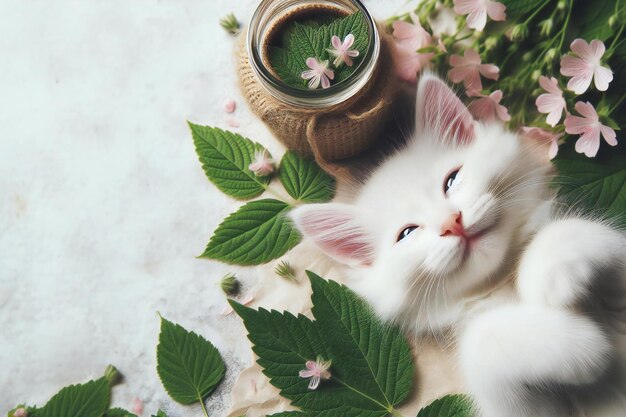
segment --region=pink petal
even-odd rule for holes
[[[310,381],[308,387],[310,390],[314,390],[319,386],[320,380],[320,376],[313,376]]]
[[[548,78],[542,75],[539,79],[539,83],[542,88],[546,91],[552,94],[558,95],[562,95],[562,92],[558,86],[558,80],[554,77]]]
[[[571,56],[566,56],[561,59],[560,66],[561,66],[560,71],[561,74],[567,76],[576,76],[590,71],[589,64],[588,66],[587,62],[577,57]]]
[[[495,113],[494,104],[492,100],[488,98],[480,98],[469,104],[468,108],[472,114],[479,119],[490,120],[495,117]]]
[[[397,39],[401,40],[408,39],[413,39],[414,33],[415,25],[401,20],[397,20],[392,23],[393,31],[393,36]]]
[[[501,100],[503,96],[503,94],[501,90],[497,90],[493,92],[488,96],[496,103],[499,103]]]
[[[573,41],[570,46],[571,50],[575,53],[580,57],[587,61],[594,56],[593,50],[585,40],[578,38]]]
[[[479,54],[478,53],[478,52],[471,48],[467,48],[464,53],[464,57],[467,59],[466,64],[475,64],[477,65],[481,63],[481,59]]]
[[[330,82],[329,77],[325,74],[324,73],[321,77],[321,84],[323,89],[326,89],[330,87]]]
[[[600,66],[595,69],[594,74],[594,81],[596,89],[600,91],[607,91],[609,84],[613,79],[613,74],[611,70],[605,67]]]
[[[456,67],[458,68],[453,68],[448,71],[448,78],[454,83],[458,83],[464,80],[469,72],[469,70],[465,68],[460,68]]]
[[[348,34],[344,40],[343,45],[344,50],[348,50],[353,44],[355,39],[354,35],[350,33],[351,34]]]
[[[575,110],[582,115],[594,122],[598,121],[600,119],[599,118],[595,109],[591,103],[589,102],[580,102],[580,101],[575,104]]]
[[[616,134],[615,130],[605,125],[600,125],[600,130],[606,142],[611,146],[616,146],[618,143],[616,138]]]
[[[605,46],[603,42],[597,39],[595,39],[591,41],[590,46],[594,57],[599,60],[602,56],[606,50]]]
[[[554,94],[541,94],[536,100],[535,105],[536,103],[537,108],[540,113],[548,113],[547,122],[549,124],[553,127],[558,123],[561,118],[563,109],[565,106],[565,102],[563,98]]]
[[[592,81],[593,73],[590,71],[580,75],[572,77],[568,82],[567,87],[570,91],[574,91],[578,95],[583,94],[589,87]]]
[[[312,57],[308,57],[305,62],[307,66],[313,70],[315,70],[317,69],[319,65],[316,59]]]
[[[487,13],[486,8],[482,7],[472,11],[467,17],[467,26],[474,29],[479,32],[483,30],[486,24],[487,18]]]
[[[499,69],[496,65],[492,64],[482,64],[478,66],[478,70],[484,77],[489,79],[496,80],[499,78]]]
[[[357,50],[348,50],[346,53],[347,56],[352,57],[358,57],[359,55],[359,51]]]
[[[489,1],[487,4],[487,13],[492,20],[497,21],[504,21],[506,18],[506,6],[501,3],[493,1]]]
[[[338,50],[341,48],[342,44],[340,38],[337,36],[335,35],[331,37],[331,43],[333,47],[337,50]]]
[[[467,90],[474,91],[478,91],[482,90],[482,83],[478,71],[470,71],[470,72],[466,74],[466,76],[464,80],[464,85]]]
[[[600,133],[599,129],[592,129],[581,136],[577,141],[575,145],[575,150],[579,153],[584,153],[588,157],[595,157],[599,148],[600,144]]]
[[[330,69],[325,69],[323,72],[326,76],[328,79],[333,80],[334,78],[334,71]]]
[[[236,109],[236,102],[234,101],[235,100],[229,99],[224,103],[224,110],[228,113],[233,113]]]
[[[548,153],[549,158],[552,159],[557,155],[558,151],[558,137],[554,136],[550,143],[550,147]]]
[[[591,128],[588,120],[584,118],[572,115],[567,115],[564,122],[565,127],[565,131],[570,134],[580,134],[585,132]]]
[[[504,106],[499,104],[495,106],[495,110],[498,117],[503,121],[509,121],[511,118],[508,112],[508,109]]]
[[[309,81],[308,85],[309,89],[316,89],[319,87],[321,80],[322,76],[321,74],[317,74]]]
[[[309,378],[313,376],[314,376],[315,373],[313,371],[309,370],[303,370],[299,371],[299,377],[304,378]]]
[[[480,7],[478,0],[454,0],[454,12],[461,15],[465,15]]]
[[[302,78],[306,80],[310,79],[316,76],[317,74],[317,72],[313,70],[307,70],[302,72],[301,77]]]

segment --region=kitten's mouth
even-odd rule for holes
[[[465,232],[462,237],[463,251],[463,260],[465,261],[469,256],[472,250],[481,239],[492,231],[497,227],[497,221],[496,221],[478,230],[472,230],[477,228],[471,228]]]

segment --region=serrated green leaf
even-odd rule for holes
[[[270,415],[266,416],[267,417],[308,417],[308,414],[296,411],[291,411],[287,412],[283,412]]]
[[[581,209],[593,215],[605,216],[615,219],[621,226],[626,226],[626,156],[615,151],[600,155],[595,158],[588,158],[569,149],[563,149],[555,160],[558,174],[554,181],[558,189],[559,201],[565,204],[568,210],[577,210]]]
[[[157,412],[156,416],[154,415],[150,416],[153,417],[168,417],[165,412],[160,409]]]
[[[313,304],[312,312],[331,351],[337,377],[359,390],[367,393],[373,399],[385,405],[396,405],[406,398],[412,386],[413,376],[412,355],[408,344],[400,329],[381,323],[368,305],[351,291],[333,281],[325,281],[314,273],[307,271],[313,290],[312,300]]]
[[[280,163],[279,180],[291,197],[298,201],[309,203],[326,202],[332,199],[334,195],[334,179],[321,169],[313,160],[302,158],[292,151],[288,151],[283,157]]]
[[[260,365],[272,384],[280,390],[283,397],[290,399],[292,404],[302,410],[301,414],[290,413],[284,416],[321,417],[381,417],[387,415],[408,394],[412,381],[413,364],[408,344],[398,329],[382,325],[369,308],[348,289],[335,283],[328,282],[309,272],[313,291],[315,322],[304,316],[261,309],[257,311],[231,301],[234,310],[242,318]],[[308,390],[308,379],[299,377],[298,372],[305,368],[305,362],[319,357],[332,360],[331,379],[322,382],[316,390]],[[334,308],[328,307],[328,303],[338,303]]]
[[[30,415],[38,417],[102,417],[107,410],[110,398],[110,387],[108,381],[104,378],[82,384],[71,385],[62,389],[48,401],[46,405]]]
[[[338,36],[343,40],[350,32],[356,37],[352,49],[359,50],[361,58],[366,51],[369,41],[369,33],[367,21],[363,13],[357,12],[345,17],[337,19],[330,23],[322,25],[315,25],[308,22],[299,23],[295,22],[283,35],[283,48],[271,47],[269,57],[272,67],[283,81],[291,86],[305,88],[308,81],[301,79],[302,72],[309,69],[306,65],[306,59],[313,56],[320,61],[328,60],[331,64],[333,59],[327,50],[332,47],[331,39],[334,34]],[[344,65],[333,69],[335,73],[333,84],[343,81],[353,73],[360,58],[356,57],[354,66],[350,67]]]
[[[196,125],[189,122],[196,151],[207,178],[223,192],[228,195],[238,199],[244,200],[252,198],[262,193],[269,181],[269,177],[258,177],[247,168],[255,158],[255,152],[264,149],[261,145],[233,132],[226,131],[213,127]]]
[[[300,235],[285,216],[290,207],[287,203],[272,199],[263,199],[247,203],[238,210],[227,217],[218,227],[201,257],[220,260],[231,264],[246,265],[258,265],[279,257],[295,246],[301,239]]]
[[[449,395],[436,400],[418,412],[417,417],[472,417],[476,415],[471,401],[466,395]]]
[[[172,399],[182,404],[189,404],[203,400],[217,385],[222,380],[225,371],[223,361],[219,353],[212,343],[195,333],[188,331],[181,326],[161,317],[161,327],[157,349],[157,371],[163,385]]]
[[[112,408],[114,409],[109,409],[106,413],[104,417],[137,417],[137,415],[121,408]]]

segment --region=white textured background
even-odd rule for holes
[[[127,379],[114,389],[113,405],[131,409],[136,396],[145,403],[145,417],[162,407],[173,417],[202,415],[199,408],[173,405],[159,383],[154,364],[159,322],[156,311],[213,341],[228,362],[227,378],[209,402],[210,416],[221,416],[229,401],[229,389],[239,369],[250,362],[250,351],[238,318],[219,316],[226,303],[216,284],[224,273],[235,270],[249,287],[255,280],[254,269],[234,268],[198,258],[216,225],[238,205],[217,191],[206,179],[197,160],[185,120],[228,128],[228,123],[240,123],[239,132],[267,145],[276,156],[282,149],[259,120],[252,116],[239,95],[232,54],[233,40],[218,26],[218,19],[231,10],[246,24],[258,0],[39,0],[0,0],[0,416],[20,402],[41,405],[63,386],[100,376],[108,363],[116,364]],[[365,2],[376,18],[385,18],[418,1],[372,0]],[[224,112],[222,103],[229,98],[235,98],[239,107],[232,117]]]

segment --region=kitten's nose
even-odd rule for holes
[[[451,215],[442,225],[441,232],[440,236],[449,236],[447,235],[456,236],[465,236],[465,230],[462,221],[462,215],[460,212]]]

